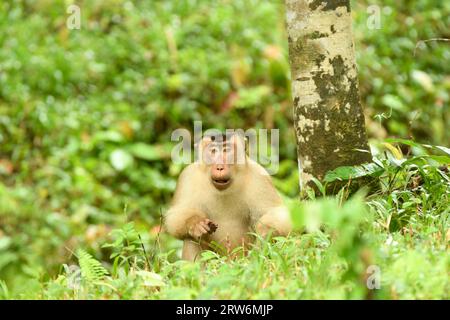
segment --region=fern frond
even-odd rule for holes
[[[82,278],[89,281],[95,281],[102,280],[105,276],[109,274],[107,270],[101,265],[102,264],[83,249],[78,249],[77,252],[78,260],[81,271]]]

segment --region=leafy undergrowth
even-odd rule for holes
[[[365,245],[354,251],[332,253],[333,232],[328,229],[316,230],[301,215],[309,210],[298,208],[299,201],[291,201],[299,230],[288,239],[252,251],[248,257],[225,263],[220,259],[211,257],[198,274],[199,266],[178,262],[180,242],[163,234],[157,242],[160,213],[166,209],[182,166],[169,161],[173,129],[186,128],[193,131],[193,121],[203,120],[203,128],[280,129],[280,168],[273,180],[278,190],[287,197],[297,197],[298,191],[295,133],[293,126],[290,73],[283,1],[252,0],[104,1],[76,1],[82,12],[81,30],[68,30],[66,26],[68,0],[0,1],[0,298],[105,298],[250,297],[273,296],[278,298],[337,297],[408,297],[412,287],[414,297],[439,297],[439,285],[447,284],[438,261],[446,258],[444,249],[448,227],[448,172],[438,168],[447,162],[440,151],[421,146],[410,146],[411,154],[405,158],[394,148],[388,161],[380,153],[373,164],[357,168],[341,168],[327,176],[328,181],[368,176],[372,179],[364,200],[354,200],[362,209],[357,209],[364,218],[357,230],[372,242],[371,257],[381,269],[382,291],[354,293],[365,266],[358,266],[350,277],[345,271]],[[406,137],[432,144],[449,145],[450,58],[447,41],[429,40],[449,38],[450,1],[435,0],[396,1],[352,0],[352,12],[360,89],[369,139],[380,140],[390,137]],[[346,200],[348,192],[345,188],[340,197],[329,202],[316,201],[311,191],[306,197],[315,211],[341,212],[340,203]],[[367,22],[373,18],[373,3],[381,8],[381,28],[370,29]],[[280,264],[278,256],[285,257],[286,264]],[[312,220],[317,225],[329,222]],[[328,264],[320,257],[329,256]]]
[[[0,283],[0,298],[72,299],[448,299],[450,290],[449,272],[450,258],[448,251],[450,238],[449,223],[450,202],[449,149],[440,147],[424,146],[407,141],[397,141],[411,146],[414,155],[404,159],[400,149],[387,142],[380,149],[374,148],[374,153],[378,153],[373,163],[363,167],[341,168],[329,174],[328,179],[349,180],[356,177],[372,176],[371,182],[352,196],[348,196],[348,188],[342,188],[336,196],[317,197],[311,189],[303,202],[288,199],[296,231],[287,238],[276,238],[272,241],[258,240],[247,254],[238,251],[234,258],[224,257],[208,251],[203,254],[199,263],[191,263],[178,260],[179,249],[161,250],[159,233],[153,243],[144,243],[134,223],[130,222],[111,232],[111,241],[104,244],[103,249],[110,250],[111,264],[103,264],[81,248],[75,254],[79,264],[63,265],[59,276],[46,281],[38,280],[24,292],[11,293],[5,283]],[[429,155],[427,149],[440,150],[444,155]],[[319,185],[319,190],[326,190],[325,186]]]

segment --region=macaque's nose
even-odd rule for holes
[[[228,171],[225,165],[223,164],[215,164],[213,167],[213,176],[222,178],[223,177],[228,175]]]

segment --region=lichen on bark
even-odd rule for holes
[[[294,100],[294,123],[297,137],[301,187],[310,181],[313,176],[321,180],[328,171],[344,165],[355,165],[370,161],[371,157],[368,147],[364,124],[364,117],[360,101],[351,25],[351,13],[349,0],[330,1],[316,0],[286,0],[286,17],[292,78],[292,88]]]

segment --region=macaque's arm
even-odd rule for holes
[[[198,239],[204,234],[208,233],[210,230],[208,225],[209,221],[207,215],[203,212],[201,210],[184,207],[180,205],[170,208],[165,217],[165,226],[168,233],[179,239],[184,239],[190,237],[194,239]]]
[[[256,233],[261,235],[262,237],[266,237],[270,233],[274,236],[285,236],[289,234],[292,228],[290,214],[288,210],[285,206],[279,206],[266,209],[265,211],[256,222],[255,229]]]
[[[167,232],[177,238],[182,239],[191,238],[197,240],[207,233],[211,231],[210,221],[207,214],[199,208],[202,202],[202,194],[193,188],[203,189],[201,176],[202,173],[197,164],[192,164],[183,170],[179,178],[172,205],[165,215],[164,225]]]
[[[251,190],[251,195],[247,196],[250,202],[248,203],[251,213],[251,217],[252,225],[256,232],[265,238],[271,231],[274,236],[285,236],[292,230],[290,214],[277,191],[273,185],[270,176],[262,174],[264,169],[260,166],[252,162],[251,167],[252,173],[248,190]]]

